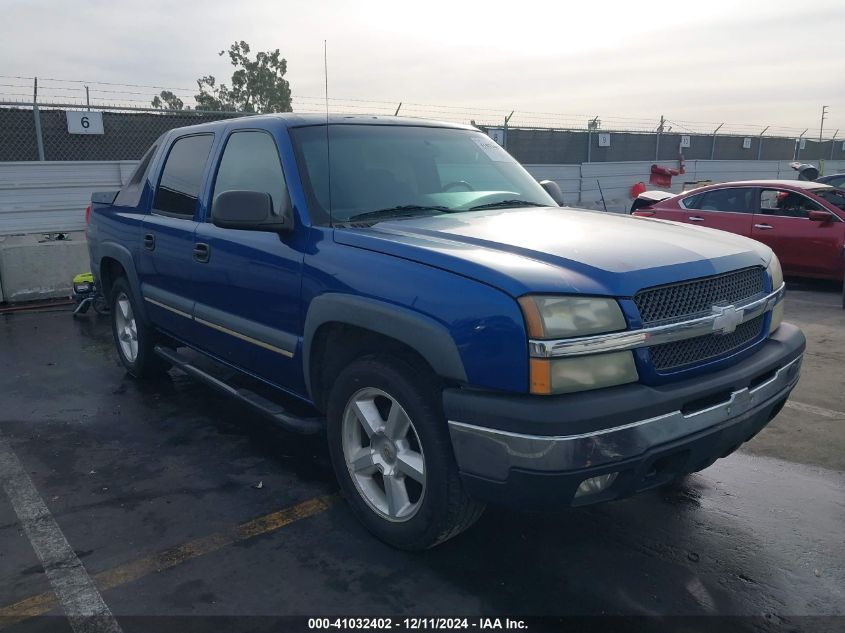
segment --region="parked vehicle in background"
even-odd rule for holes
[[[788,180],[761,180],[729,182],[703,187],[661,200],[633,211],[632,215],[663,219],[727,231],[755,239],[771,247],[781,262],[785,275],[790,276],[842,280],[845,269],[845,191],[823,183]]]
[[[839,174],[833,174],[820,177],[815,180],[815,182],[826,184],[842,189],[845,189],[845,173],[841,173]]]
[[[559,208],[550,193],[496,143],[473,127],[393,117],[287,115],[238,118],[169,131],[155,144],[122,191],[94,194],[88,236],[93,271],[111,300],[113,333],[119,358],[130,374],[145,378],[174,366],[265,414],[291,431],[325,433],[335,473],[355,515],[378,537],[400,548],[419,549],[436,545],[472,525],[487,501],[543,510],[606,501],[665,485],[686,473],[703,469],[753,437],[780,411],[798,380],[805,340],[799,328],[782,321],[784,286],[779,261],[767,246],[741,237],[620,215]]]

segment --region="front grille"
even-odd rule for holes
[[[653,365],[657,371],[663,371],[680,368],[689,365],[703,362],[737,351],[758,337],[763,327],[765,314],[737,326],[735,331],[727,335],[715,334],[710,334],[680,341],[651,346],[650,351]]]
[[[644,326],[681,321],[712,313],[712,306],[722,303],[726,305],[743,303],[764,292],[764,269],[760,267],[752,267],[710,277],[642,290],[635,295],[634,300],[640,313]]]

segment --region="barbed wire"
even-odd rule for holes
[[[581,130],[653,133],[657,131],[676,134],[705,135],[804,137],[812,141],[805,128],[747,123],[693,121],[656,117],[652,118],[523,110],[506,107],[436,104],[350,97],[328,97],[329,110],[336,114],[374,114],[393,115],[398,109],[401,116],[474,124],[484,127],[504,127],[506,116],[508,127],[550,130]],[[195,108],[198,88],[171,87],[145,84],[38,77],[38,106],[110,107],[118,109],[122,104],[138,110],[144,105],[153,112],[151,101],[163,91],[169,91],[183,101],[186,110]],[[0,74],[0,103],[17,102],[24,105],[34,97],[34,77]],[[293,94],[292,99],[293,110],[303,113],[322,113],[326,111],[326,96]],[[830,122],[825,140],[835,138]]]

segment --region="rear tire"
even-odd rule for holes
[[[404,550],[421,550],[435,546],[469,528],[482,514],[485,505],[467,496],[460,480],[446,423],[441,410],[439,385],[428,369],[394,357],[365,357],[353,362],[342,371],[335,381],[328,400],[328,438],[331,460],[341,488],[354,513],[369,531],[386,543]]]
[[[155,354],[154,349],[156,341],[155,331],[141,319],[131,289],[125,277],[121,277],[114,282],[110,301],[112,330],[119,359],[128,372],[136,378],[149,378],[163,375],[169,368],[166,362]]]

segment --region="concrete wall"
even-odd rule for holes
[[[72,279],[76,274],[89,271],[90,266],[87,245],[83,232],[68,233],[67,239],[59,241],[47,240],[38,235],[18,236],[0,236],[0,278],[2,285],[0,301],[13,302],[68,296],[71,291]]]
[[[69,231],[84,229],[84,210],[90,201],[92,192],[119,189],[129,178],[138,161],[35,162],[0,162],[0,235]]]
[[[724,182],[738,180],[763,179],[797,179],[797,172],[788,166],[790,161],[725,161],[691,160],[686,162],[686,174],[673,177],[671,187],[657,187],[648,184],[652,161],[600,163],[587,163],[579,165],[548,165],[526,164],[526,169],[538,180],[548,179],[556,182],[561,187],[566,205],[603,209],[601,193],[609,211],[626,212],[630,207],[632,200],[630,193],[631,187],[639,182],[645,182],[647,189],[660,189],[677,193],[693,187],[700,181]],[[845,170],[845,160],[835,161],[825,161],[825,173],[835,173]],[[660,166],[678,167],[676,161],[659,161]]]

